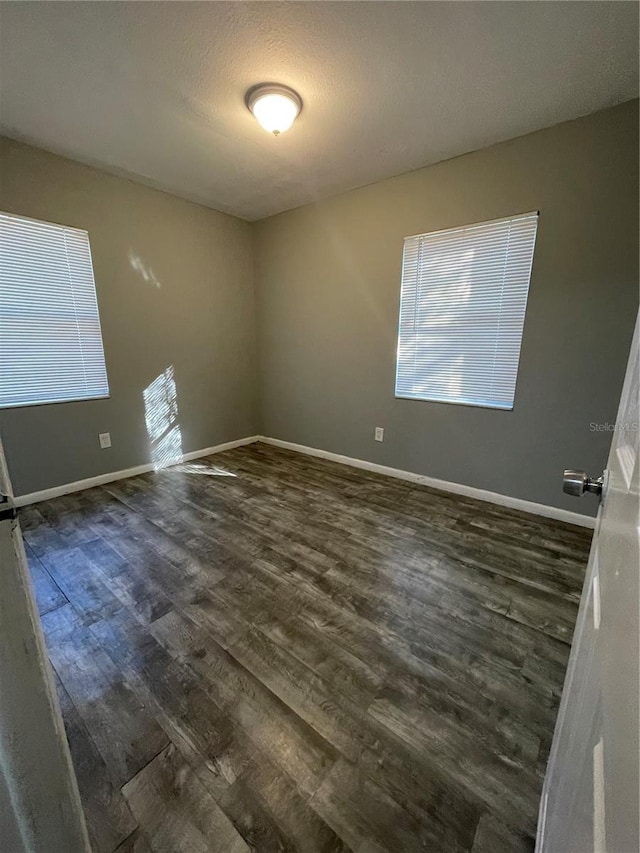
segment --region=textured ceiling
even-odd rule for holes
[[[638,96],[638,6],[632,2],[368,2],[231,2],[1,2],[0,7],[0,127],[5,134],[253,221],[262,217],[594,111]],[[304,110],[292,129],[275,140],[262,130],[243,105],[245,90],[261,81],[276,81],[294,87],[303,97]]]

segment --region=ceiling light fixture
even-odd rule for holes
[[[299,95],[293,90],[285,86],[274,84],[260,84],[253,87],[247,92],[245,100],[248,108],[262,127],[275,136],[289,129],[302,109],[302,101]]]

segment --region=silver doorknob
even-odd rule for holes
[[[581,496],[586,492],[590,492],[599,495],[602,493],[604,477],[595,478],[591,478],[583,471],[571,469],[565,469],[563,477],[563,492],[573,496]]]

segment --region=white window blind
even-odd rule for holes
[[[8,407],[99,398],[109,396],[88,232],[0,212],[0,407]]]
[[[513,408],[520,350],[538,219],[538,212],[405,238],[404,244],[396,378],[396,397],[509,409]]]

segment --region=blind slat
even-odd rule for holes
[[[5,213],[0,213],[0,407],[6,407],[102,398],[109,394],[88,232]]]
[[[535,212],[458,228],[406,238],[404,243],[396,375],[396,397],[458,403],[506,409],[513,408],[520,351],[539,213]]]

